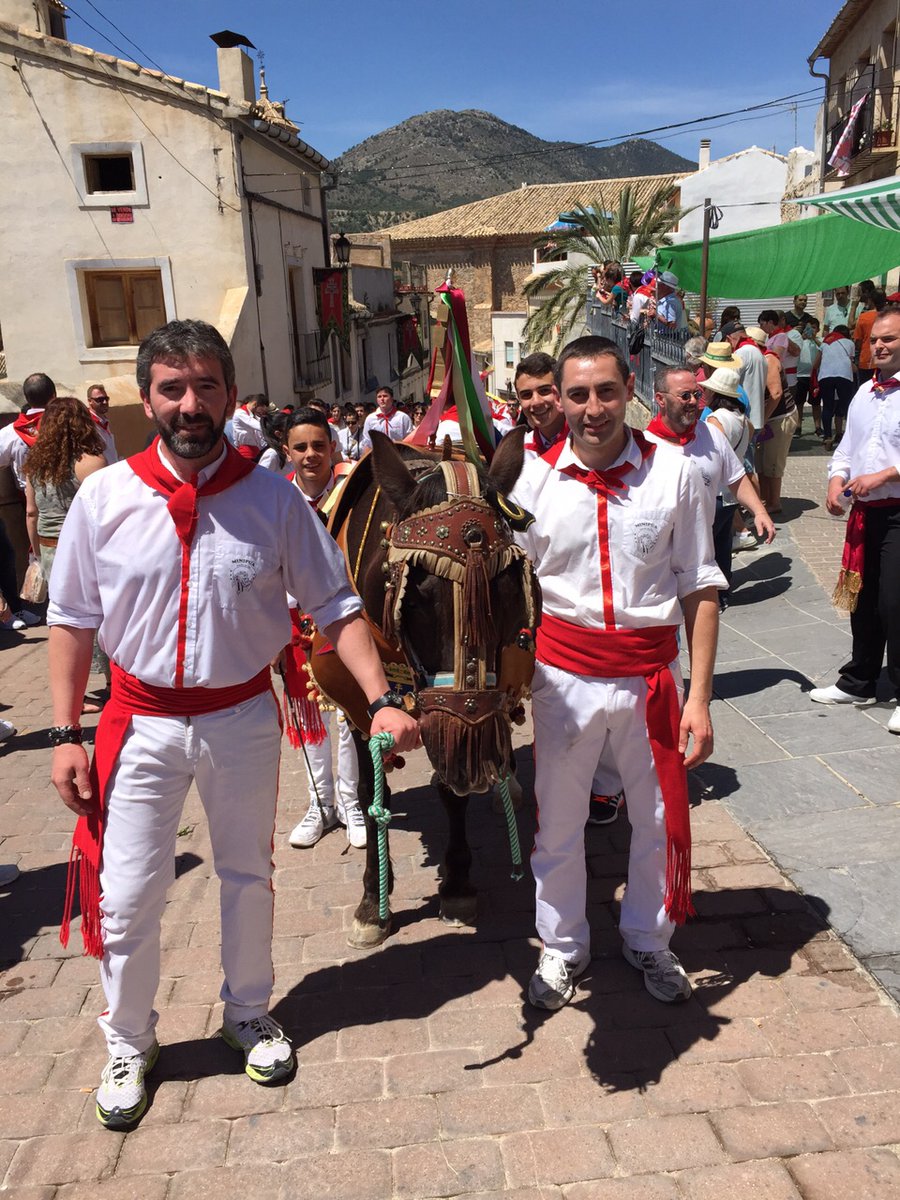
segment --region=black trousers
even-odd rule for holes
[[[732,553],[733,521],[736,508],[734,504],[725,505],[721,497],[717,497],[713,529],[714,552],[716,563],[726,579],[728,588],[720,592],[720,598],[727,597],[730,592],[732,577]]]
[[[833,435],[832,421],[837,418],[843,424],[846,420],[849,405],[855,393],[855,387],[853,381],[835,377],[828,377],[819,380],[820,395],[822,402],[822,424],[825,436],[829,440]]]
[[[862,698],[874,697],[886,649],[888,676],[896,698],[900,702],[900,504],[895,508],[866,507],[864,585],[859,595],[857,609],[851,616],[853,643],[851,660],[841,668],[838,687],[849,694]]]
[[[15,552],[7,532],[4,522],[0,518],[0,593],[12,611],[17,611],[21,606],[17,580]]]

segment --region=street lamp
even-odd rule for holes
[[[347,267],[350,261],[351,243],[349,239],[345,236],[343,230],[341,230],[339,236],[333,240],[333,249],[335,257],[339,266],[343,268]]]

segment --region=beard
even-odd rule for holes
[[[208,416],[202,415],[190,418],[180,415],[174,418],[171,424],[165,424],[157,416],[156,424],[159,435],[165,446],[176,456],[188,460],[203,457],[211,452],[219,443],[223,435],[226,421],[225,416],[217,426]]]

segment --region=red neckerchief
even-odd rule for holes
[[[848,340],[844,334],[841,334],[833,330],[822,339],[825,344],[832,344],[837,341]]]
[[[37,438],[41,423],[45,410],[41,409],[35,412],[25,413],[20,413],[13,423],[13,428],[21,440],[29,447],[33,446]]]
[[[392,416],[399,411],[395,404],[390,410],[386,412],[380,409],[377,410],[376,415],[379,419],[383,420],[385,425],[385,434],[389,436],[389,423]]]
[[[694,440],[696,431],[696,422],[687,433],[679,434],[670,429],[665,423],[661,415],[657,414],[649,423],[646,431],[661,438],[666,441],[683,447]]]
[[[89,412],[92,419],[99,427],[105,431],[109,431],[109,424],[108,419],[102,418],[89,409]]]
[[[599,496],[607,496],[616,492],[626,493],[628,486],[623,477],[635,468],[631,462],[626,461],[619,466],[602,471],[589,470],[574,462],[563,468],[559,468],[561,474],[565,474],[585,484]],[[631,434],[640,451],[642,461],[646,461],[655,451],[655,445],[647,440],[640,431],[632,429]],[[561,438],[540,458],[555,468],[565,442]]]
[[[255,469],[254,465],[240,456],[231,444],[226,442],[225,458],[211,479],[198,487],[197,475],[186,481],[181,481],[163,465],[159,452],[157,436],[148,448],[127,460],[133,471],[147,486],[168,498],[167,507],[175,525],[176,533],[183,547],[189,550],[194,534],[198,518],[197,499],[223,492]]]
[[[735,350],[739,349],[745,346],[750,346],[759,349],[758,344],[749,337],[745,337],[745,338],[741,340]]]

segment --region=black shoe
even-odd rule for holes
[[[613,823],[617,818],[619,810],[624,804],[625,800],[624,791],[620,790],[616,795],[609,796],[598,794],[592,794],[590,798],[589,811],[587,821],[589,825],[601,826]]]

